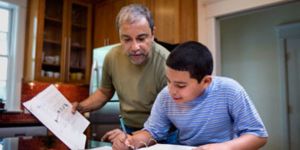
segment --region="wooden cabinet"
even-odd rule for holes
[[[119,41],[119,37],[115,24],[115,19],[120,9],[125,5],[126,5],[126,1],[124,0],[108,0],[96,4],[95,9],[94,34],[94,48],[95,48],[116,43],[120,42]]]
[[[38,13],[39,11],[38,19],[37,32],[35,70],[35,80],[41,81],[56,82],[83,83],[89,83],[91,56],[91,24],[92,14],[91,4],[75,0],[40,0]]]
[[[155,23],[156,29],[156,38],[162,41],[170,43],[181,43],[188,40],[197,40],[197,1],[195,0],[154,0],[153,3],[153,15]]]
[[[115,19],[120,9],[124,6],[128,4],[135,3],[139,3],[144,5],[148,7],[152,12],[156,28],[155,36],[161,41],[172,43],[180,43],[189,40],[197,40],[197,0],[171,0],[124,0],[105,0],[97,3],[95,8],[94,39],[94,48],[116,43],[118,43],[119,39],[117,31],[115,27]]]

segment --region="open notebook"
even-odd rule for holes
[[[193,150],[191,149],[196,147],[188,146],[180,145],[164,144],[156,144],[149,147],[137,149],[140,150]],[[90,149],[91,150],[112,150],[112,148],[108,146],[103,146],[105,147],[101,147]]]

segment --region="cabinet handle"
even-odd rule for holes
[[[68,46],[70,52],[71,50],[71,45],[72,45],[71,41],[71,37],[69,37],[68,40]]]
[[[109,38],[105,38],[104,41],[104,46],[109,45]]]

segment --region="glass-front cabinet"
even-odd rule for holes
[[[75,0],[41,0],[44,1],[39,4],[39,9],[37,37],[35,80],[41,81],[54,82],[89,83],[89,78],[91,63],[91,14],[92,9],[90,4]]]

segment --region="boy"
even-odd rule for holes
[[[199,149],[257,149],[261,147],[266,143],[268,135],[261,119],[249,97],[241,85],[235,81],[231,79],[223,77],[212,77],[213,63],[212,56],[209,50],[203,45],[197,42],[190,41],[182,44],[175,48],[170,54],[167,60],[166,74],[168,82],[167,87],[162,90],[157,97],[152,109],[151,113],[142,130],[132,136],[128,135],[125,142],[120,141],[113,144],[113,149],[125,149],[142,147],[146,145],[150,145],[167,135],[170,124],[174,124],[178,131],[178,144],[185,145],[195,146]]]

